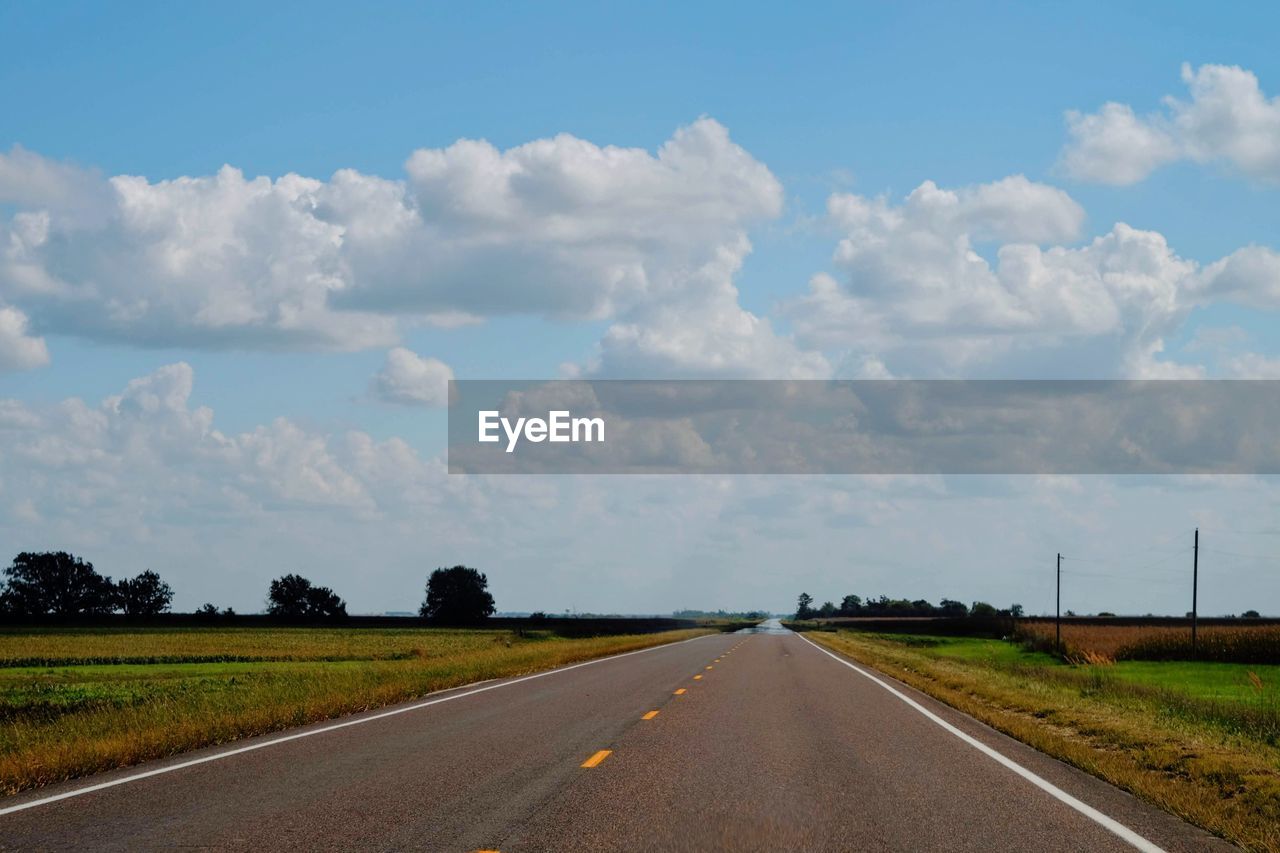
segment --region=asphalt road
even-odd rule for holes
[[[515,679],[455,690],[389,709],[290,732],[291,739],[269,736],[0,800],[0,848],[130,850],[189,848],[500,851],[620,850],[917,851],[1231,849],[1228,845],[1091,777],[1019,744],[897,682],[849,665],[792,633],[718,635]]]

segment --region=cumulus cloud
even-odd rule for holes
[[[1070,139],[1060,158],[1066,172],[1077,179],[1125,186],[1139,181],[1164,164],[1183,159],[1201,163],[1223,163],[1250,177],[1268,183],[1280,182],[1280,98],[1265,96],[1255,74],[1237,66],[1205,64],[1195,70],[1184,63],[1181,76],[1189,91],[1189,100],[1165,97],[1163,111],[1138,117],[1131,106],[1109,101],[1096,114],[1066,113]]]
[[[377,397],[385,402],[432,407],[446,406],[448,402],[448,382],[455,377],[449,366],[435,358],[423,357],[403,347],[397,347],[389,351],[383,366],[373,379],[372,390]]]
[[[412,153],[403,178],[390,179],[346,169],[323,181],[297,175],[251,178],[229,165],[210,176],[158,181],[125,175],[104,179],[19,149],[0,157],[0,197],[19,209],[0,229],[0,296],[30,315],[37,330],[136,344],[208,347],[357,349],[394,344],[404,322],[455,325],[509,313],[619,323],[603,346],[606,355],[615,345],[678,371],[719,370],[739,359],[754,359],[742,372],[778,371],[783,375],[810,369],[814,358],[796,352],[763,321],[740,308],[732,277],[751,248],[746,229],[781,213],[782,187],[768,169],[730,139],[727,129],[709,118],[679,129],[657,152],[598,145],[564,134],[504,150],[474,139]],[[708,323],[719,331],[695,348],[688,345],[692,323]],[[688,307],[685,323],[651,309],[659,304]]]
[[[0,307],[0,372],[23,370],[45,365],[49,362],[49,354],[45,342],[40,338],[28,335],[28,318],[22,312],[10,307]]]
[[[1198,265],[1175,254],[1161,235],[1119,223],[1109,232],[1079,247],[1052,244],[1077,238],[1084,222],[1083,209],[1063,191],[1016,176],[989,184],[949,191],[927,181],[897,204],[887,199],[836,193],[828,202],[829,220],[844,233],[833,256],[839,275],[820,274],[811,279],[809,293],[789,306],[801,345],[852,353],[845,364],[870,363],[884,370],[883,354],[893,353],[912,375],[959,375],[965,369],[990,365],[1006,354],[1005,369],[1034,352],[1060,352],[1065,345],[1091,349],[1092,364],[1071,359],[1059,366],[1096,375],[1152,376],[1165,368],[1156,363],[1162,335],[1174,328],[1190,306],[1178,298],[1180,288],[1192,286]]]

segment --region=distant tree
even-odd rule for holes
[[[1011,604],[1009,611],[1010,615],[1016,618],[1021,618],[1024,614],[1024,609],[1022,605],[1018,603]]]
[[[1260,618],[1260,613],[1256,610],[1251,609],[1245,611],[1241,614],[1243,618]]]
[[[938,609],[941,615],[949,617],[963,617],[968,615],[968,607],[962,602],[945,598],[940,601]]]
[[[825,601],[818,610],[818,615],[822,618],[831,618],[836,614],[837,609],[834,603],[830,601]]]
[[[127,616],[151,616],[169,611],[173,595],[171,587],[163,581],[155,571],[147,570],[132,579],[122,579],[116,585],[116,601],[118,606]]]
[[[450,568],[439,568],[433,571],[427,581],[425,598],[420,608],[420,615],[433,621],[446,624],[472,624],[483,620],[495,613],[496,607],[492,595],[488,592],[486,575],[474,568],[457,565]]]
[[[206,603],[194,612],[194,615],[208,619],[213,619],[217,617],[219,613],[218,609],[213,603]]]
[[[989,603],[979,601],[975,601],[969,611],[969,615],[976,618],[991,618],[997,616],[997,609]]]
[[[543,611],[536,611],[531,613],[529,617],[531,621],[545,621],[547,618],[547,614]]]
[[[269,590],[267,611],[269,615],[284,618],[340,618],[347,616],[345,602],[328,587],[315,586],[308,579],[296,574],[288,574],[272,581]]]
[[[797,609],[795,615],[795,620],[803,620],[813,618],[814,612],[812,605],[814,599],[807,593],[801,593],[798,598]]]
[[[234,618],[236,615],[236,613],[232,607],[229,606],[222,611],[221,616],[225,618]]]
[[[847,595],[843,597],[839,610],[841,616],[857,616],[861,612],[863,605],[861,597],[857,595]]]
[[[12,564],[4,571],[6,583],[0,602],[4,611],[21,616],[69,616],[112,612],[116,606],[115,590],[110,578],[97,573],[92,564],[65,552],[50,552],[38,553],[22,552],[15,557]]]

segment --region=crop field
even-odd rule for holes
[[[13,629],[0,631],[0,792],[10,793],[59,780],[368,709],[484,679],[512,676],[597,657],[689,638],[709,631],[691,630],[567,639],[549,631],[341,628],[192,628],[188,629]]]
[[[1115,659],[1110,656],[1153,634],[1146,627],[1072,626],[1087,629],[1073,633],[1078,653],[1090,650],[1096,663],[1066,662],[1023,643],[992,639],[872,633],[864,631],[814,631],[807,636],[895,677],[1047,753],[1098,776],[1248,849],[1280,851],[1280,657],[1263,664]],[[1163,630],[1154,635],[1164,642]]]
[[[1062,625],[1062,640],[1065,654],[1073,659],[1118,660],[1197,660],[1233,663],[1267,664],[1280,662],[1280,625],[1206,625],[1199,628],[1197,645],[1193,654],[1189,628],[1158,625],[1120,624],[1116,625],[1068,623]],[[1052,649],[1055,637],[1055,626],[1049,621],[1020,622],[1017,629],[1018,636],[1033,642],[1039,649]]]

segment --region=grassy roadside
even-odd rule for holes
[[[1002,641],[930,638],[842,631],[808,633],[811,639],[899,679],[1044,752],[1072,764],[1250,850],[1280,851],[1280,735],[1275,728],[1276,707],[1260,696],[1256,709],[1246,696],[1225,701],[1195,694],[1222,688],[1223,674],[1206,675],[1203,663],[1197,677],[1189,678],[1189,692],[1153,684],[1153,672],[1137,672],[1131,679],[1113,674],[1112,667],[1069,667]]]
[[[218,629],[0,632],[0,792],[11,793],[65,779],[374,708],[435,691],[487,679],[514,676],[607,655],[631,651],[711,633],[703,629],[571,639],[544,632],[466,630]]]

